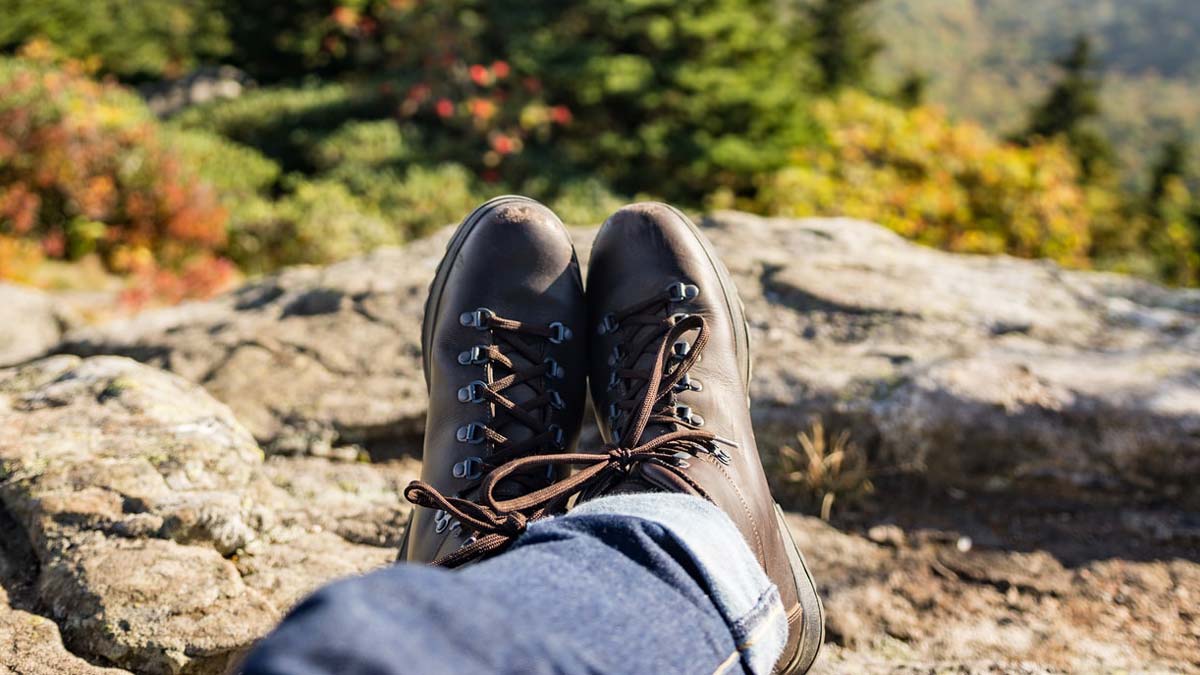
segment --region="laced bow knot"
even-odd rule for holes
[[[634,449],[616,446],[609,446],[606,455],[610,466],[626,474],[631,474],[638,458],[635,454]]]
[[[527,528],[528,523],[563,508],[571,498],[618,477],[632,475],[639,465],[648,463],[678,472],[680,454],[716,454],[715,443],[737,445],[674,415],[672,403],[677,387],[697,361],[710,336],[707,322],[701,314],[670,313],[671,304],[689,299],[686,293],[677,299],[671,289],[614,314],[610,333],[628,327],[638,332],[620,360],[628,363],[620,367],[620,376],[634,383],[617,405],[629,413],[621,429],[613,429],[617,442],[606,444],[600,452],[519,453],[509,452],[486,473],[478,487],[478,501],[443,496],[433,487],[416,480],[404,494],[414,504],[444,510],[483,536],[433,563],[453,567],[505,547]],[[494,493],[498,484],[510,476],[557,466],[577,468],[573,473],[544,487],[513,498],[501,499]],[[547,338],[554,328],[534,329],[499,317],[482,315],[478,323],[503,328],[524,327],[527,331]],[[694,330],[696,334],[688,350],[675,356],[672,351],[676,342]],[[635,367],[639,357],[653,355],[653,363],[645,368]],[[658,425],[661,433],[645,438],[651,425]],[[509,413],[521,417],[515,410]]]

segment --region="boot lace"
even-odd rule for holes
[[[702,428],[703,420],[677,404],[677,392],[701,386],[687,377],[709,340],[709,329],[703,316],[670,312],[675,304],[694,298],[700,289],[680,283],[671,286],[661,293],[605,317],[600,326],[601,333],[620,333],[622,337],[609,364],[614,368],[609,388],[615,390],[611,412],[613,439],[598,453],[546,453],[519,456],[487,473],[480,486],[479,502],[444,500],[437,504],[487,535],[437,562],[451,567],[504,547],[523,532],[529,521],[560,509],[574,496],[594,493],[632,474],[639,464],[648,463],[663,467],[703,495],[705,491],[684,472],[688,459],[705,453],[726,464],[731,458],[720,446],[738,447],[735,443]],[[565,466],[579,468],[567,477],[514,498],[498,498],[495,489],[500,482],[513,475],[530,474]],[[694,331],[695,336],[690,344],[682,339]]]
[[[504,546],[512,537],[524,530],[526,522],[548,514],[552,505],[542,504],[525,512],[499,511],[491,504],[466,497],[482,485],[489,485],[488,495],[498,482],[492,479],[498,468],[518,459],[563,449],[563,429],[550,421],[553,412],[566,407],[560,394],[550,386],[550,381],[563,379],[564,371],[553,358],[542,358],[541,342],[560,343],[570,339],[572,332],[559,322],[542,325],[505,318],[484,307],[461,315],[460,323],[491,334],[491,343],[476,345],[458,355],[459,364],[482,366],[484,376],[458,389],[460,403],[487,405],[488,421],[473,422],[460,427],[456,433],[458,442],[484,446],[479,456],[471,456],[453,466],[453,477],[468,480],[466,487],[449,497],[424,481],[414,481],[405,488],[405,497],[414,505],[438,509],[434,527],[439,533],[450,527],[462,527],[473,532],[461,549],[435,560],[434,564],[452,567],[483,556]],[[528,492],[551,484],[554,474],[552,467],[540,472],[524,470],[504,472],[505,492]],[[533,393],[517,401],[516,392],[522,387]]]

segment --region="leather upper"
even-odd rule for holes
[[[670,311],[702,315],[711,335],[700,360],[689,370],[689,379],[702,385],[700,391],[686,390],[677,394],[678,402],[703,418],[703,429],[735,442],[737,448],[723,448],[729,455],[728,465],[708,453],[688,459],[682,471],[702,492],[669,470],[650,462],[637,465],[637,478],[668,491],[698,493],[715,503],[731,517],[780,591],[785,607],[792,610],[798,603],[797,588],[752,430],[747,390],[750,367],[748,336],[742,308],[727,272],[715,257],[697,229],[683,215],[666,205],[650,203],[627,206],[608,219],[596,238],[591,255],[587,280],[591,333],[590,366],[591,390],[602,435],[607,443],[614,437],[604,410],[620,393],[609,388],[611,373],[610,359],[614,346],[622,340],[622,332],[599,334],[597,328],[608,314],[678,282],[698,286],[696,298],[672,304]],[[644,439],[670,430],[659,427],[647,433]]]
[[[461,442],[457,432],[470,422],[486,423],[491,419],[489,404],[460,401],[459,390],[477,380],[487,380],[489,365],[460,362],[460,355],[472,348],[494,342],[490,332],[462,324],[460,314],[484,307],[503,317],[534,324],[563,323],[572,337],[558,345],[547,340],[537,341],[545,358],[555,359],[562,377],[548,379],[545,384],[559,393],[564,404],[562,410],[548,409],[549,422],[563,429],[563,448],[573,448],[578,439],[586,399],[586,309],[579,266],[569,234],[555,215],[542,205],[529,199],[509,197],[490,201],[467,218],[452,241],[431,288],[423,328],[423,344],[429,399],[421,479],[447,495],[470,497],[469,489],[479,481],[455,477],[455,465],[472,457],[486,458],[490,443]],[[469,534],[432,508],[415,508],[404,555],[408,561],[429,562],[462,546]],[[529,399],[535,393],[528,387],[516,384],[505,393],[515,400]],[[511,423],[504,431],[519,441],[532,433]],[[438,518],[448,522],[439,533]]]

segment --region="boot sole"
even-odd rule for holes
[[[781,507],[776,503],[775,508],[778,527],[784,539],[802,613],[800,626],[801,634],[797,649],[776,672],[780,675],[794,675],[806,672],[814,663],[824,641],[824,612],[816,587],[803,556],[795,542],[787,525]],[[738,349],[743,350],[744,382],[749,398],[749,384],[752,373],[752,361],[748,323],[743,303],[730,274],[707,239],[691,219],[673,206],[666,205],[688,227],[702,247],[711,264],[717,271],[729,310],[732,324],[741,328],[741,332],[736,336]],[[789,631],[794,630],[789,611]]]
[[[808,671],[814,663],[824,641],[824,610],[814,582],[803,556],[788,527],[781,507],[775,503],[777,525],[785,539],[785,543],[796,586],[802,614],[800,627],[801,635],[797,650],[777,672],[781,675],[794,675]],[[793,629],[789,620],[789,630]]]

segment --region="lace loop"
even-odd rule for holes
[[[426,482],[414,481],[405,489],[405,497],[415,505],[436,509],[476,533],[461,550],[434,563],[456,565],[495,549],[522,532],[530,519],[544,515],[544,509],[527,514],[514,509],[498,508],[492,493],[499,480],[507,478],[526,488],[543,486],[553,479],[553,466],[548,466],[546,472],[536,475],[520,470],[531,465],[521,464],[497,474],[497,468],[511,467],[516,460],[562,449],[565,441],[562,427],[549,422],[553,413],[567,407],[560,393],[546,386],[549,378],[563,378],[563,368],[527,338],[536,338],[557,345],[572,338],[572,331],[561,322],[534,324],[506,318],[485,307],[460,313],[460,325],[492,333],[494,344],[473,346],[457,356],[458,364],[485,366],[485,377],[469,383],[457,390],[457,399],[464,404],[487,404],[489,420],[469,423],[456,430],[456,441],[469,444],[490,444],[490,451],[486,457],[471,457],[453,466],[453,477],[471,482],[455,496],[447,496]],[[527,387],[534,395],[518,401],[508,391],[519,386]],[[474,502],[462,496],[477,488],[489,498]],[[515,440],[508,427],[526,429],[523,440]],[[496,371],[507,372],[497,378]]]

